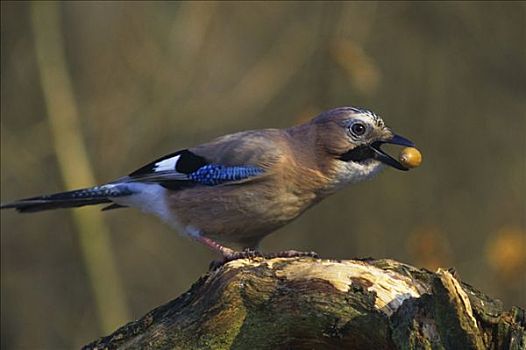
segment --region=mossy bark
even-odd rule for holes
[[[458,279],[454,273],[440,269],[435,273],[390,260],[351,260],[339,261],[308,258],[257,259],[233,261],[203,276],[185,293],[176,299],[151,311],[142,318],[123,326],[112,334],[87,345],[85,349],[341,349],[526,349],[525,327],[526,323],[525,310],[515,307],[505,312],[500,302],[489,298]]]

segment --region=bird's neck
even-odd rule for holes
[[[287,129],[287,134],[289,138],[290,152],[290,157],[288,164],[294,177],[293,181],[297,183],[299,188],[313,193],[322,198],[333,192],[334,182],[337,176],[339,159],[338,161],[336,155],[328,153],[326,148],[322,146],[317,128],[304,124]]]
[[[303,124],[286,130],[290,138],[291,152],[293,160],[292,164],[296,169],[297,177],[303,187],[315,192],[321,199],[337,191],[347,184],[359,182],[375,176],[383,167],[380,163],[376,161],[364,164],[360,164],[353,162],[347,162],[340,160],[337,149],[341,148],[341,153],[345,152],[345,147],[334,143],[338,141],[330,138],[330,133],[325,126],[320,130],[318,125],[308,125]],[[331,143],[329,148],[327,143]]]

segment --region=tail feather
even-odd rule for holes
[[[102,208],[101,211],[105,211],[117,209],[123,208],[127,208],[127,206],[118,204],[117,203],[113,203],[109,205]]]
[[[111,201],[107,199],[97,199],[69,200],[54,200],[38,199],[41,197],[36,197],[33,199],[25,199],[1,205],[0,209],[7,209],[12,208],[16,209],[19,213],[28,213],[41,211],[46,210],[64,208],[71,208],[105,203],[109,203]]]
[[[0,209],[15,209],[19,212],[26,213],[36,212],[46,210],[64,208],[70,208],[107,203],[111,203],[110,198],[123,196],[133,194],[124,186],[116,185],[111,184],[89,188],[70,191],[34,197],[23,199],[0,205]]]

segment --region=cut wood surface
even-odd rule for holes
[[[525,325],[526,321],[525,310],[516,306],[505,312],[500,301],[491,299],[459,279],[454,271],[439,269],[436,273],[391,260],[330,260],[310,258],[238,259],[204,275],[186,292],[176,299],[149,312],[139,320],[128,323],[110,335],[86,345],[85,349],[411,349],[526,349]]]

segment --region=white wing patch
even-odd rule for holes
[[[172,157],[161,161],[156,163],[154,167],[154,172],[175,171],[175,168],[178,161],[181,155],[177,155],[177,156]]]

